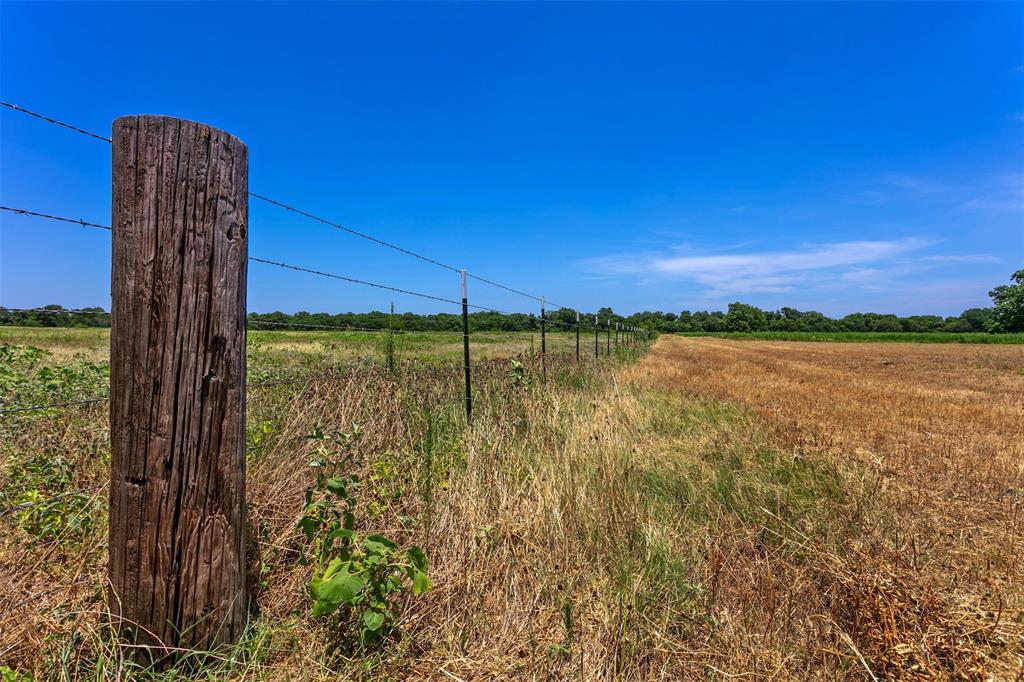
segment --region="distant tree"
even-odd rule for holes
[[[768,319],[765,312],[756,307],[738,302],[728,304],[728,312],[725,317],[725,331],[736,332],[764,331],[768,329]]]
[[[993,319],[994,312],[992,308],[973,308],[963,311],[959,317],[955,318],[959,322],[953,326],[958,327],[957,331],[976,332],[989,332]],[[947,331],[954,331],[948,328],[950,326],[947,321]]]
[[[973,331],[971,328],[969,323],[962,318],[962,316],[948,316],[944,321],[942,331],[954,333],[967,333]]]
[[[944,328],[945,320],[939,316],[929,315],[918,315],[898,319],[902,331],[915,333],[940,331]]]
[[[988,293],[994,304],[993,318],[991,323],[992,331],[1008,333],[1015,332],[1024,332],[1024,268],[1011,274],[1011,279],[1015,284],[998,286]]]

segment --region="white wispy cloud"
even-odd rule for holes
[[[999,177],[997,183],[982,195],[963,202],[963,208],[983,209],[1018,212],[1024,210],[1024,174],[1008,174]]]
[[[882,176],[882,181],[886,184],[897,189],[904,190],[919,194],[929,194],[941,192],[945,190],[945,186],[930,179],[898,173],[889,173]]]
[[[650,253],[622,254],[589,260],[585,263],[590,271],[606,274],[631,274],[664,279],[691,280],[706,288],[706,294],[712,296],[751,293],[789,292],[801,286],[875,285],[890,280],[895,272],[909,266],[911,253],[932,245],[934,241],[918,238],[905,238],[894,240],[848,241],[825,244],[808,245],[794,249],[741,253],[690,255],[670,255]]]

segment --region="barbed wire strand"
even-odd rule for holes
[[[101,403],[109,401],[109,396],[105,396],[95,398],[57,403],[52,403],[31,405],[6,408],[0,408],[0,414],[21,413],[46,410]],[[256,389],[268,386],[279,385],[290,383],[294,384],[308,382],[310,377],[305,378],[275,381],[259,382],[252,384],[247,384],[247,389]]]
[[[398,293],[455,305],[462,305],[459,301],[425,293],[399,288],[346,276],[317,270],[257,257],[249,256],[250,261],[266,264],[324,277],[331,278]]]
[[[380,245],[454,272],[461,272],[458,268],[421,254],[409,250],[373,236],[345,226],[303,210],[291,206],[257,193],[249,191],[249,195],[260,200],[311,219],[370,241]]]
[[[312,323],[290,322],[263,321],[259,320],[248,320],[246,324],[259,326],[262,325],[284,327],[297,327],[345,331],[384,332],[403,333],[405,330],[383,327],[373,328],[344,325],[328,325]]]
[[[102,483],[71,491],[55,495],[48,498],[19,504],[0,511],[0,518],[7,515],[39,506],[47,505],[61,499],[101,489],[107,486],[107,483]]]
[[[281,262],[252,256],[248,256],[249,261],[256,262],[324,277],[336,279],[375,288],[455,305],[462,305],[459,301],[430,294],[423,293],[359,279]],[[0,209],[48,219],[74,223],[78,223],[81,221],[10,207],[0,206]],[[89,224],[93,226],[110,230],[109,226]]]
[[[107,397],[99,397],[88,399],[64,402],[60,403],[41,404],[8,408],[0,408],[0,414],[16,413],[51,409],[105,402],[110,398]]]
[[[385,247],[453,272],[461,272],[461,269],[425,255],[418,253],[384,240],[289,205],[261,194],[249,191],[249,196],[335,228]],[[50,123],[111,144],[112,139],[24,108],[12,103],[0,101],[0,105],[19,112],[24,113]],[[468,272],[466,276],[475,280],[542,303],[543,298]],[[552,302],[553,307],[564,308],[567,306],[558,306]],[[88,225],[93,227],[110,228],[105,226]]]
[[[75,219],[63,217],[17,208],[5,206],[0,206],[0,210],[12,212],[17,214],[44,218],[64,222],[76,224],[86,227],[108,230],[113,229],[109,226],[92,223],[81,219]]]
[[[87,136],[111,143],[112,139],[83,129],[78,127],[49,117],[8,102],[0,101],[0,105],[19,112],[35,117],[52,124],[63,127]]]

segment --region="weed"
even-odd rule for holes
[[[359,535],[355,529],[359,476],[349,472],[355,460],[355,446],[362,434],[358,428],[330,436],[318,426],[308,437],[316,442],[316,457],[309,463],[316,471],[316,482],[307,489],[305,510],[297,525],[304,533],[312,548],[314,575],[308,586],[313,599],[311,616],[318,619],[339,611],[338,625],[344,630],[351,628],[354,620],[359,630],[359,642],[362,647],[377,643],[394,628],[396,599],[407,590],[419,595],[430,589],[425,552],[414,546],[401,553],[395,542],[379,534]]]

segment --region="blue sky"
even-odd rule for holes
[[[116,116],[151,112],[199,120],[223,128],[249,144],[251,189],[562,304],[591,310],[608,305],[618,311],[720,309],[735,299],[772,309],[786,305],[840,315],[855,311],[949,314],[988,303],[987,291],[1024,265],[1024,4],[341,4],[72,4],[0,3],[0,97],[106,135]],[[107,223],[110,215],[110,146],[4,109],[0,113],[0,197],[4,204]],[[109,305],[109,234],[3,213],[0,217],[0,305]],[[255,201],[250,204],[250,254],[455,298],[457,276]],[[250,265],[249,310],[383,310],[434,311],[437,304],[255,264]],[[504,309],[533,311],[534,302],[473,282],[471,301]]]

